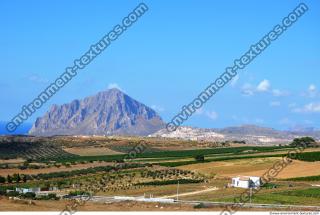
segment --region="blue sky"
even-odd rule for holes
[[[67,103],[77,98],[82,98],[107,89],[111,86],[118,86],[132,97],[156,109],[167,122],[180,110],[182,106],[189,103],[212,81],[219,77],[226,67],[232,64],[234,59],[239,58],[250,46],[258,41],[300,3],[300,1],[202,1],[143,1],[149,6],[149,11],[109,47],[29,119],[32,122],[47,111],[51,105]],[[94,43],[117,24],[141,2],[137,1],[28,1],[2,0],[0,4],[0,45],[2,49],[0,53],[1,64],[0,97],[0,121],[8,121],[20,111],[22,105],[28,104],[43,90]],[[282,129],[286,129],[299,126],[320,128],[320,46],[319,39],[320,1],[305,1],[309,8],[308,12],[265,51],[241,72],[239,76],[233,83],[226,86],[205,105],[203,109],[189,119],[184,125],[212,128],[246,124],[255,124]]]

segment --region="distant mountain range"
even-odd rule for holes
[[[82,100],[75,100],[68,104],[64,104],[60,106],[54,104],[51,108],[43,117],[37,119],[30,130],[29,134],[34,135],[46,136],[57,135],[147,135],[155,132],[164,127],[165,124],[157,113],[149,107],[133,99],[119,90],[114,88],[107,91],[101,92],[93,96],[85,98]]]
[[[311,129],[300,131],[281,131],[270,128],[267,128],[254,125],[243,125],[241,126],[229,127],[221,129],[206,129],[180,126],[175,132],[168,132],[165,128],[149,136],[152,137],[173,138],[186,139],[200,141],[246,141],[246,143],[257,144],[278,144],[287,143],[291,142],[294,138],[299,137],[306,136],[310,136],[320,141],[320,131],[318,130]]]
[[[65,135],[120,135],[145,136],[165,138],[173,138],[202,141],[246,141],[247,143],[266,144],[275,144],[288,143],[297,137],[306,136],[311,136],[320,141],[320,131],[313,128],[294,127],[289,131],[281,131],[270,128],[262,127],[254,125],[246,125],[230,127],[219,129],[207,129],[181,126],[175,131],[169,133],[165,128],[165,123],[157,113],[149,107],[139,102],[117,89],[109,89],[111,90],[100,92],[93,96],[87,97],[81,100],[75,100],[70,103],[61,105],[53,105],[49,111],[44,116],[37,119],[29,131],[29,135],[42,136]],[[25,124],[16,131],[15,134],[26,134],[31,125]],[[0,123],[0,130],[1,134],[9,134],[4,130],[6,122]]]

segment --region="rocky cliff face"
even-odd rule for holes
[[[50,110],[43,117],[38,118],[29,132],[29,134],[42,136],[61,135],[148,135],[164,127],[164,123],[160,117],[155,111],[141,103],[140,103],[117,89],[111,89],[107,91],[101,92],[94,96],[88,97],[82,100],[75,100],[70,103],[59,106],[57,105],[53,105]]]

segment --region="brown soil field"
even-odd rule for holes
[[[244,176],[261,176],[273,166],[275,162],[279,161],[283,158],[259,158],[240,160],[236,160],[216,162],[197,164],[188,165],[179,167],[180,169],[189,170],[197,172],[208,175],[212,175],[216,174],[220,176],[232,177],[241,175]],[[276,178],[283,179],[297,177],[311,176],[316,175],[320,175],[320,162],[307,162],[295,160],[292,163],[282,170]]]
[[[100,162],[93,162],[95,163],[79,164],[73,165],[70,167],[61,166],[60,168],[56,167],[45,168],[41,169],[29,169],[21,170],[16,168],[8,169],[0,169],[0,176],[7,176],[8,174],[11,175],[15,173],[24,174],[34,174],[45,173],[56,172],[69,171],[81,169],[86,169],[86,168],[102,166],[110,165],[112,163],[108,162],[104,162],[98,163]]]
[[[14,159],[4,160],[0,159],[0,164],[17,164],[22,163],[26,160],[22,159],[18,158],[20,159]]]
[[[65,148],[63,149],[69,153],[78,155],[83,156],[87,156],[104,155],[110,155],[119,154],[123,154],[123,153],[112,150],[106,147],[93,147],[89,146],[91,147],[79,147]]]

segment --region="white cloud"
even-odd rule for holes
[[[244,84],[241,89],[241,93],[245,96],[252,96],[256,94],[257,93],[269,93],[276,97],[285,96],[286,96],[290,95],[290,92],[277,89],[272,89],[270,81],[266,79],[264,79],[256,86],[254,86],[249,83]]]
[[[289,92],[280,90],[278,89],[273,89],[272,92],[273,96],[279,97],[282,96],[288,96],[289,94]]]
[[[158,112],[162,112],[166,110],[161,106],[156,105],[152,105],[151,108]]]
[[[300,108],[297,108],[293,109],[293,112],[300,113],[320,113],[320,103],[311,103],[307,104],[304,106]]]
[[[113,89],[114,88],[118,89],[123,92],[126,92],[116,83],[109,83],[107,88],[109,89]]]
[[[273,101],[268,104],[272,107],[276,107],[281,106],[281,103],[278,101]]]
[[[257,87],[257,91],[260,92],[265,92],[269,91],[269,90],[271,86],[270,82],[268,81],[270,80],[266,80],[266,79],[262,81],[261,81]]]
[[[195,113],[196,115],[200,115],[205,116],[212,120],[215,120],[219,117],[217,112],[215,111],[210,111],[204,110],[202,108],[198,109]]]
[[[26,78],[30,81],[37,83],[46,84],[44,83],[49,83],[49,80],[40,76],[37,74],[33,74],[31,75]]]
[[[210,119],[215,120],[219,117],[218,116],[217,112],[213,111],[207,111],[206,114]]]
[[[316,85],[312,84],[310,84],[306,93],[306,96],[312,98],[316,97],[318,95],[318,91]]]
[[[242,94],[246,96],[250,96],[254,95],[255,90],[253,86],[251,84],[247,83],[243,85],[241,91]]]
[[[313,92],[317,90],[316,86],[313,84],[311,84],[308,89],[309,92]]]
[[[195,113],[197,115],[202,115],[204,113],[203,108],[200,108],[196,110]]]
[[[320,95],[316,85],[314,84],[310,84],[307,89],[303,92],[302,92],[301,96],[309,98],[314,98]]]
[[[238,76],[240,75],[236,75],[231,81],[231,86],[233,87],[237,85],[235,84],[237,84],[240,77]]]

